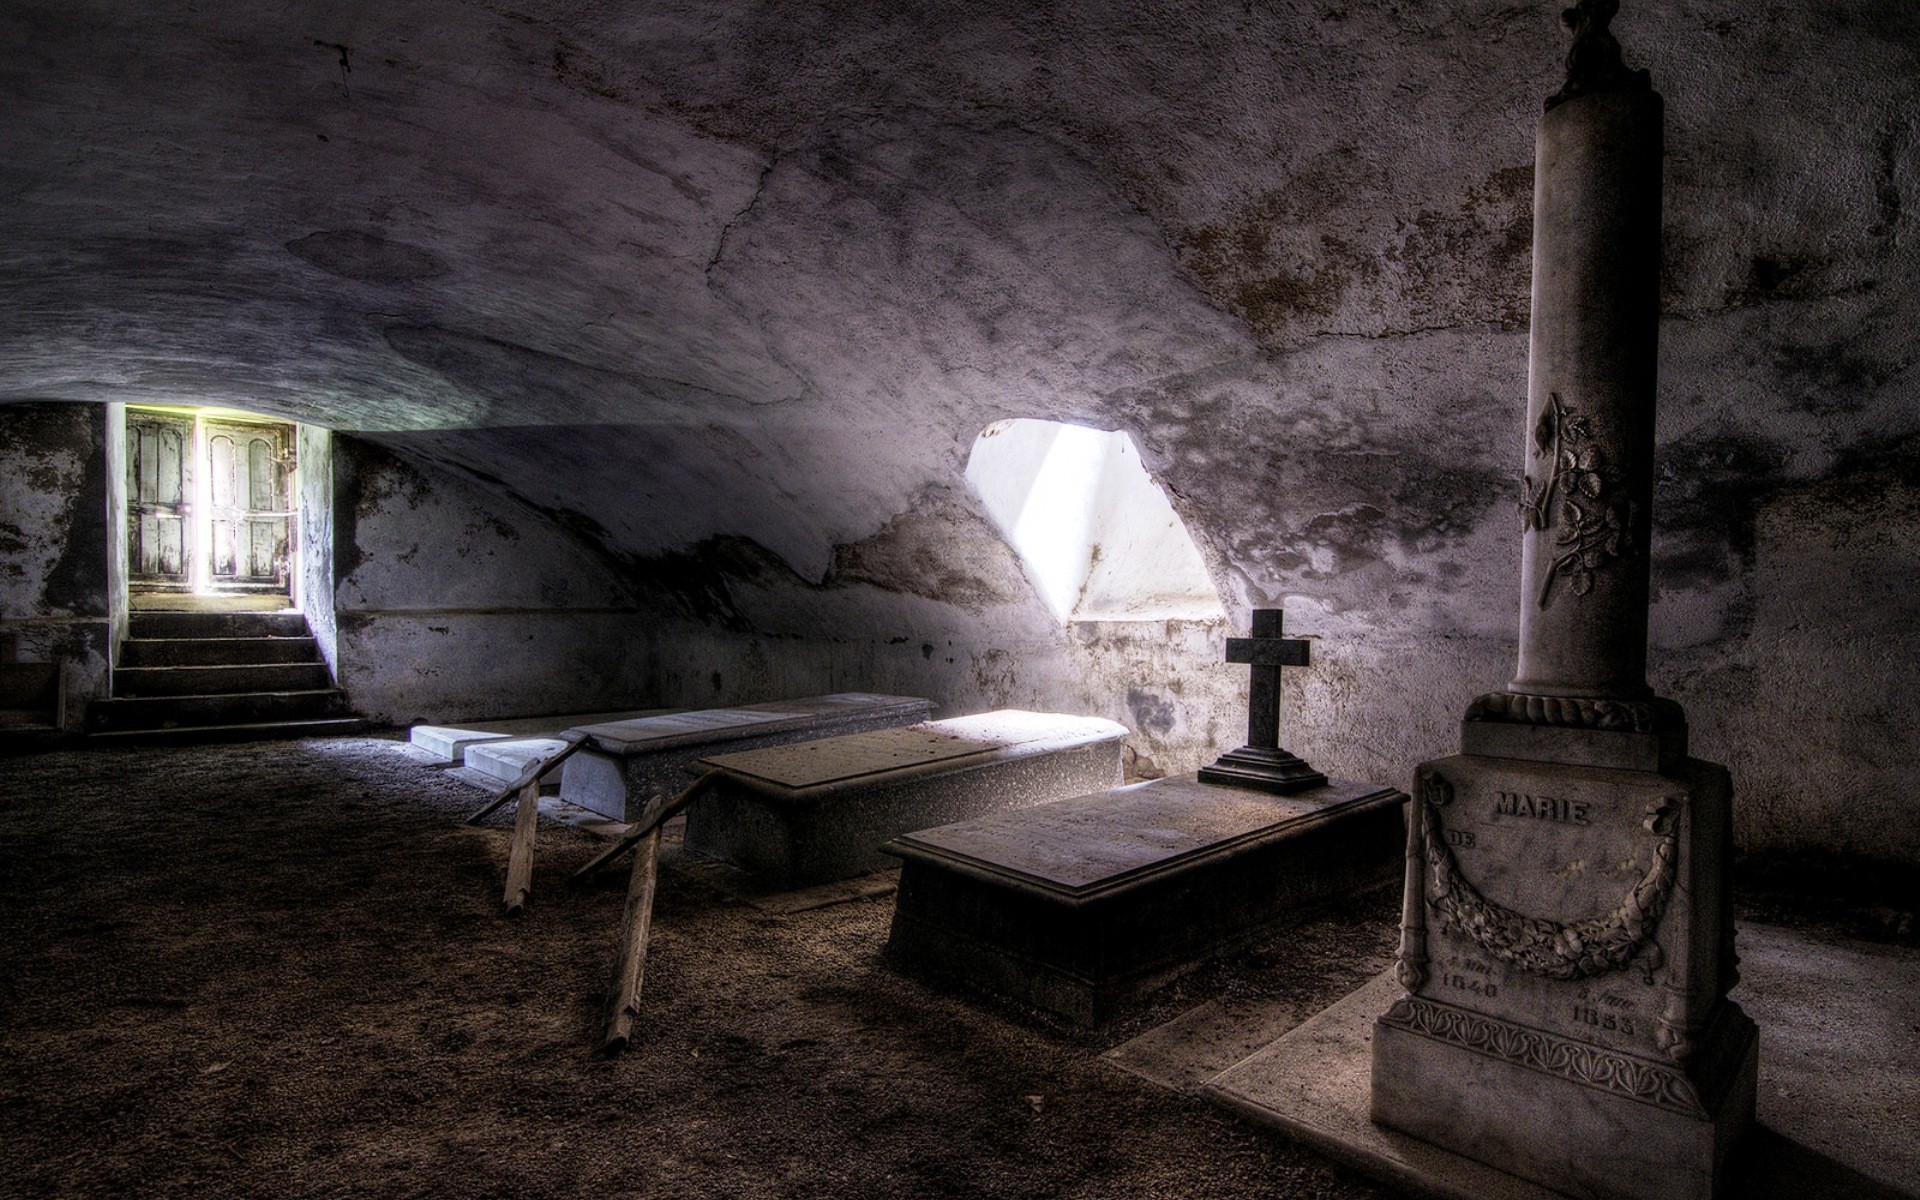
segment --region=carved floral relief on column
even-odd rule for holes
[[[1571,408],[1555,391],[1531,435],[1537,455],[1551,466],[1545,478],[1537,483],[1531,475],[1523,476],[1522,521],[1524,530],[1553,531],[1556,550],[1549,562],[1538,600],[1540,609],[1549,606],[1556,580],[1563,579],[1574,596],[1585,596],[1593,589],[1595,573],[1612,560],[1633,550],[1632,529],[1638,506],[1620,492],[1618,475],[1594,440],[1589,419]]]

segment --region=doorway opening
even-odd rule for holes
[[[129,405],[126,410],[126,513],[128,584],[132,609],[196,608],[234,611],[291,607],[295,519],[297,431],[293,424],[228,409]]]

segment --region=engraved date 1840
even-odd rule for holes
[[[1459,969],[1443,973],[1440,981],[1449,988],[1461,992],[1490,999],[1499,996],[1499,988],[1490,977],[1495,972],[1492,966],[1474,958],[1464,958],[1458,964]]]

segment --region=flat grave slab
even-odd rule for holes
[[[1402,993],[1389,971],[1201,1087],[1201,1094],[1253,1120],[1274,1128],[1344,1164],[1411,1193],[1455,1200],[1564,1200],[1558,1193],[1372,1122],[1369,1115],[1370,1041],[1375,1018]]]
[[[509,738],[514,735],[473,727],[422,725],[412,727],[409,732],[409,745],[433,761],[445,764],[458,765],[463,763],[466,750],[472,745]]]
[[[1392,880],[1399,872],[1404,841],[1400,811],[1405,795],[1390,787],[1341,781],[1289,795],[1204,783],[1188,774],[904,834],[885,848],[905,862],[887,956],[905,970],[1014,999],[1081,1024],[1096,1024],[1154,988],[1317,902]]]
[[[1919,1011],[1920,957],[1909,948],[1817,939],[1797,930],[1742,924],[1742,1002],[1766,1027],[1767,1051],[1759,1058],[1759,1124],[1739,1147],[1724,1194],[1730,1200],[1907,1200],[1920,1195],[1920,1153],[1901,1114],[1911,1113],[1920,1084],[1920,1046],[1909,1033]],[[1206,1082],[1200,1094],[1409,1194],[1461,1200],[1564,1200],[1563,1194],[1371,1121],[1371,1049],[1376,1019],[1405,994],[1390,971]]]
[[[843,693],[760,704],[650,716],[639,719],[577,725],[564,732],[587,734],[589,744],[567,761],[561,771],[560,796],[567,801],[617,821],[626,821],[654,794],[674,796],[695,779],[694,765],[712,753],[764,748],[813,739],[914,724],[929,717],[932,705],[925,699],[868,693]]]
[[[543,760],[561,751],[568,743],[559,737],[536,737],[532,738],[510,738],[467,746],[463,767],[455,768],[453,774],[488,790],[496,791],[516,781],[535,760]]]
[[[701,765],[725,772],[711,793],[688,810],[687,849],[729,862],[782,886],[797,888],[892,865],[882,848],[890,839],[916,828],[1037,805],[1119,783],[1125,727],[1104,719],[1008,710],[767,749],[710,756]]]
[[[464,763],[466,750],[472,746],[518,738],[553,736],[580,725],[640,719],[674,711],[657,708],[653,709],[480,720],[446,725],[417,725],[409,730],[409,744],[424,760],[458,766]]]

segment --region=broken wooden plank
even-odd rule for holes
[[[538,818],[538,778],[521,788],[518,810],[510,846],[504,898],[505,914],[512,917],[523,911],[530,894]]]
[[[640,997],[650,934],[651,914],[657,879],[660,829],[658,822],[638,841],[624,909],[616,966],[612,1004],[601,1046],[602,1053],[609,1056],[619,1053],[629,1043]]]
[[[688,805],[722,777],[723,773],[715,769],[702,775],[684,791],[670,800],[657,795],[650,799],[626,834],[609,848],[593,858],[571,876],[570,882],[581,882],[639,844],[647,835]]]

